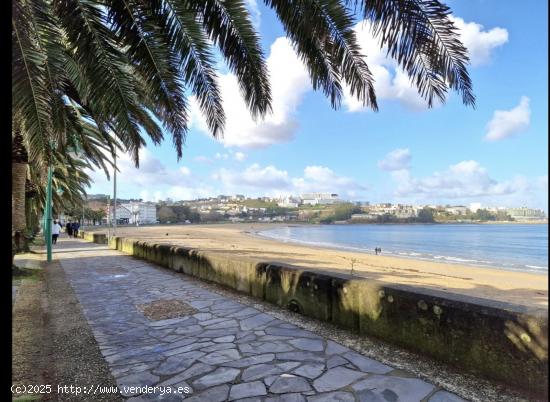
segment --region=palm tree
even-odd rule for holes
[[[271,99],[267,67],[259,39],[243,0],[12,0],[12,7],[12,116],[18,116],[23,143],[33,164],[44,166],[52,163],[52,152],[65,152],[71,136],[77,136],[80,143],[86,142],[87,131],[80,129],[83,121],[93,127],[96,142],[89,143],[87,157],[104,168],[104,154],[92,150],[100,143],[111,148],[119,141],[139,165],[138,150],[145,144],[144,133],[156,144],[163,140],[163,127],[170,133],[179,160],[188,128],[189,95],[195,96],[214,137],[222,135],[225,118],[216,77],[214,49],[217,48],[238,80],[242,94],[252,114],[261,117],[270,111]],[[467,69],[468,56],[449,17],[450,9],[435,0],[264,0],[265,4],[275,11],[296,51],[308,69],[313,87],[322,90],[335,108],[340,106],[344,84],[366,106],[378,109],[370,70],[357,42],[353,29],[356,17],[349,7],[357,7],[362,18],[371,22],[374,34],[409,75],[420,93],[431,106],[435,98],[444,101],[449,88],[461,93],[464,104],[473,106],[475,102]],[[14,204],[14,208],[24,209],[24,205]],[[116,138],[111,138],[109,132],[111,128]],[[23,180],[23,175],[13,180]],[[14,188],[21,189],[20,182]]]

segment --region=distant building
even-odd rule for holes
[[[156,205],[154,203],[146,202],[131,202],[117,205],[117,222],[123,224],[149,224],[156,223],[157,221]],[[112,210],[111,213],[111,222],[113,218]]]
[[[119,204],[116,208],[116,214],[117,224],[127,224],[129,223],[132,216],[131,210],[129,209],[125,206]],[[114,213],[113,208],[110,208],[110,222],[114,222]]]
[[[298,207],[300,203],[300,199],[299,199],[289,196],[280,199],[276,204],[280,207],[293,208],[297,208]]]
[[[303,204],[312,205],[316,205],[333,204],[339,202],[338,194],[332,193],[305,193],[300,196]]]
[[[469,208],[469,210],[473,213],[477,212],[477,210],[482,208],[482,205],[483,204],[475,202],[477,203],[470,203]]]
[[[544,211],[540,209],[533,209],[525,207],[519,208],[510,208],[506,209],[506,213],[516,220],[536,220],[545,219],[546,215]]]
[[[463,215],[467,214],[470,210],[471,209],[465,206],[451,206],[445,208],[445,211],[453,215]]]

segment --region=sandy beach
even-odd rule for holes
[[[153,241],[185,246],[235,257],[251,259],[257,261],[276,261],[299,266],[342,273],[350,273],[352,261],[355,275],[395,284],[401,284],[445,291],[466,295],[530,306],[548,306],[548,286],[547,275],[507,271],[482,267],[477,267],[392,257],[287,243],[259,237],[256,232],[270,228],[274,228],[276,224],[218,224],[216,225],[184,225],[129,227],[117,228],[117,236],[147,239]]]

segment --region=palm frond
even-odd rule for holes
[[[48,90],[46,72],[46,53],[41,44],[36,31],[36,27],[33,23],[33,12],[32,7],[40,7],[40,1],[27,3],[17,0],[13,0],[12,8],[12,115],[16,115],[21,124],[26,140],[30,158],[35,159],[38,153],[45,153],[49,155],[50,141],[52,137],[50,93]]]
[[[166,0],[151,3],[159,3],[152,7],[152,12],[173,52],[179,56],[179,65],[186,83],[196,97],[213,136],[217,137],[224,128],[225,116],[214,66],[214,59],[204,30],[198,19],[199,13],[185,2],[173,0]]]
[[[472,90],[472,83],[466,67],[469,61],[467,50],[461,42],[456,28],[449,17],[451,9],[437,0],[359,0],[365,19],[372,22],[374,36],[378,38],[382,47],[387,47],[389,53],[406,71],[422,97],[427,100],[429,106],[433,105],[434,97],[444,102],[449,87],[461,94],[463,103],[468,106],[475,107],[475,97]]]
[[[190,5],[200,13],[200,20],[209,37],[219,48],[230,68],[236,76],[243,96],[253,116],[259,117],[271,110],[271,93],[269,85],[269,77],[263,52],[259,43],[259,38],[253,26],[246,6],[242,0],[189,0]]]

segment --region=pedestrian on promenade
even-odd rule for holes
[[[57,240],[58,237],[62,228],[56,220],[53,221],[52,230],[52,243],[55,244],[56,244]]]
[[[70,221],[69,220],[66,224],[66,232],[70,238],[72,235],[72,222]]]
[[[78,233],[80,225],[78,221],[75,221],[73,224],[73,229],[72,227],[74,238],[76,238],[78,237]]]

